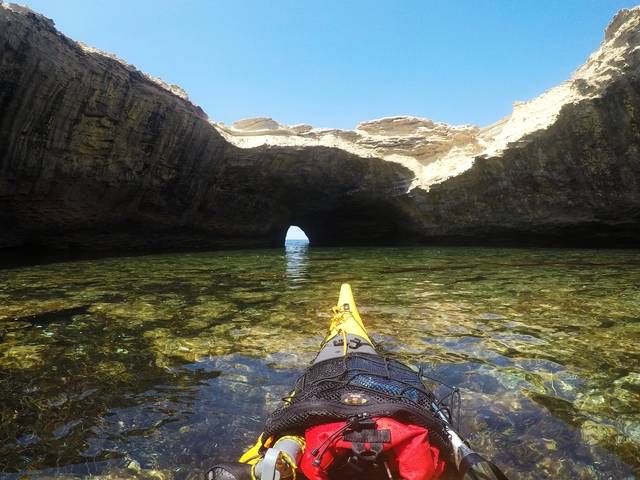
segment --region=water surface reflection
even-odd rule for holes
[[[286,272],[287,277],[290,281],[290,288],[300,288],[307,274],[309,246],[309,242],[304,240],[287,240],[285,243],[285,250]]]
[[[315,353],[341,282],[352,282],[365,321],[387,351],[405,361],[422,365],[439,378],[462,388],[464,431],[476,447],[500,463],[513,479],[632,478],[640,473],[640,256],[638,251],[536,250],[456,248],[389,248],[309,249],[303,245],[288,245],[286,249],[163,255],[56,263],[0,271],[0,471],[5,478],[104,475],[124,477],[181,479],[199,475],[214,459],[234,458],[255,438],[263,421]]]

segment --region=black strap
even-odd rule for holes
[[[360,459],[365,461],[372,462],[376,461],[382,452],[384,447],[382,443],[371,443],[368,449],[364,443],[357,442],[353,442],[352,445],[352,450],[356,456]]]
[[[364,429],[359,431],[351,431],[344,434],[343,438],[347,441],[357,443],[391,443],[391,433],[389,429],[373,430],[375,429]]]
[[[464,457],[459,468],[460,477],[465,480],[508,480],[504,473],[494,464],[475,452]]]
[[[378,430],[374,427],[355,431],[350,431],[343,436],[344,440],[352,442],[352,452],[360,459],[369,462],[375,462],[383,451],[384,447],[384,443],[391,443],[391,433],[389,429],[384,429]]]

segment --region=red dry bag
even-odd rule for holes
[[[339,471],[344,472],[353,467],[351,478],[358,476],[358,470],[363,471],[367,467],[367,463],[388,471],[394,478],[399,477],[405,480],[428,480],[437,479],[443,472],[445,465],[439,454],[439,450],[429,443],[427,429],[417,425],[402,423],[387,417],[370,419],[371,424],[352,429],[347,422],[334,422],[308,428],[305,433],[306,448],[299,466],[308,480],[327,480],[333,477],[330,472]]]

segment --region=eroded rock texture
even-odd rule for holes
[[[450,243],[640,246],[640,9],[621,11],[608,28],[603,45],[569,81],[531,101],[516,106],[512,115],[490,127],[452,126],[407,116],[366,122],[353,131],[319,130],[306,125],[284,126],[270,119],[247,119],[230,127],[212,124],[202,110],[190,103],[183,91],[144,74],[116,58],[70,40],[56,30],[52,22],[28,10],[7,4],[0,6],[0,249],[33,245],[55,248],[113,249],[173,249],[280,245],[289,224],[301,225],[315,245],[346,244]]]
[[[19,7],[5,5],[0,11],[0,247],[31,245],[92,248],[189,248],[227,246],[280,245],[291,222],[303,223],[317,241],[331,237],[324,229],[338,230],[346,243],[392,242],[401,237],[404,220],[397,213],[414,174],[402,166],[376,159],[362,158],[344,151],[325,147],[309,148],[262,147],[242,150],[225,141],[200,109],[124,63],[102,53],[82,47],[56,31],[51,21]],[[345,228],[353,219],[360,228]]]

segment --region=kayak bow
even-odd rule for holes
[[[334,442],[354,429],[375,427],[378,416],[374,398],[382,393],[391,400],[404,397],[408,405],[404,404],[397,410],[420,423],[420,419],[429,418],[437,438],[442,440],[443,450],[449,457],[447,470],[462,480],[506,480],[505,476],[494,464],[475,452],[456,430],[455,412],[459,407],[459,391],[454,388],[429,378],[396,361],[383,356],[378,352],[362,321],[349,284],[345,283],[341,287],[337,304],[332,310],[333,314],[328,332],[312,365],[298,381],[293,391],[283,402],[283,406],[273,412],[256,444],[241,457],[238,463],[216,465],[207,474],[207,480],[266,480],[295,479],[305,449],[304,425],[315,426],[312,410],[323,397],[308,395],[300,387],[313,382],[318,369],[328,368],[332,365],[344,365],[345,372],[334,375],[320,380],[324,392],[328,381],[344,386],[347,393],[342,395],[339,405],[334,403],[335,419],[347,419],[345,426],[328,437],[321,450],[315,449],[311,453],[314,459],[312,466],[319,466],[328,442]],[[449,390],[439,399],[427,384],[427,379]],[[384,412],[393,412],[394,403],[381,403]],[[384,478],[395,479],[385,460],[386,474]],[[293,434],[287,432],[288,425],[298,425]],[[349,371],[349,365],[354,362],[361,366]],[[364,369],[363,365],[370,365],[371,370]],[[394,374],[403,378],[394,380]],[[407,392],[413,392],[407,401]],[[441,434],[436,435],[439,427]],[[326,418],[326,409],[322,413]]]

